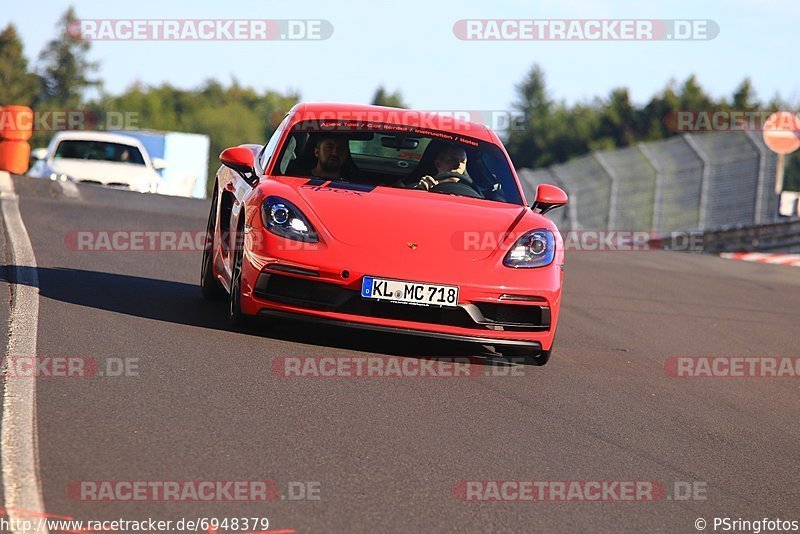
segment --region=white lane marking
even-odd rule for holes
[[[4,501],[9,519],[22,519],[32,517],[43,517],[44,511],[39,475],[37,432],[35,415],[36,389],[36,378],[9,378],[7,373],[4,382],[4,397],[0,438]],[[6,356],[3,360],[4,372],[9,361],[9,356],[22,355],[36,355],[39,297],[37,266],[31,243],[20,214],[18,200],[9,174],[0,170],[0,208],[4,221],[15,272],[12,287],[12,304],[9,325],[9,335]],[[49,533],[45,527],[41,532]]]

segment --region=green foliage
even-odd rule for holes
[[[376,91],[371,102],[371,105],[383,106],[399,108],[406,108],[409,107],[405,104],[399,91],[391,93],[385,90],[383,86],[380,86]]]
[[[105,98],[95,105],[105,112],[136,113],[137,128],[149,130],[181,131],[205,134],[210,137],[209,172],[209,191],[219,164],[218,155],[225,148],[247,143],[265,143],[287,112],[300,99],[298,94],[284,95],[273,91],[259,92],[254,89],[240,86],[235,80],[230,87],[225,87],[215,80],[208,80],[200,88],[193,90],[178,89],[168,84],[152,87],[135,84],[120,95]]]
[[[0,105],[31,105],[38,92],[38,77],[28,71],[28,62],[23,53],[23,44],[13,24],[8,24],[0,35]]]
[[[756,110],[758,106],[758,102],[756,98],[755,91],[749,78],[746,78],[734,92],[732,102],[732,109],[739,110]]]
[[[74,9],[70,7],[59,20],[57,26],[58,35],[53,40],[49,41],[40,55],[41,69],[40,79],[41,90],[34,105],[62,109],[77,109],[82,102],[84,91],[91,87],[100,87],[101,81],[89,78],[91,74],[99,69],[98,63],[88,61],[87,56],[90,46],[90,42],[76,38],[70,32],[77,20]]]

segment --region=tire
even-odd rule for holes
[[[243,228],[240,228],[236,236],[236,243],[234,246],[234,261],[231,278],[229,298],[228,318],[230,326],[241,326],[246,322],[246,318],[241,309],[241,291],[242,269],[244,248],[243,245]],[[243,216],[240,220],[243,222]]]
[[[207,231],[208,241],[204,249],[202,262],[200,282],[201,292],[203,296],[206,300],[219,301],[224,299],[226,295],[225,289],[213,274],[213,253],[216,217],[217,209],[217,189],[215,185],[213,196],[207,227]]]

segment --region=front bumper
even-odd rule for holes
[[[480,331],[548,331],[551,325],[551,311],[542,298],[528,305],[510,304],[503,302],[460,302],[456,308],[419,306],[363,299],[358,288],[353,288],[353,284],[341,285],[319,280],[308,279],[304,277],[287,275],[285,270],[274,271],[275,266],[267,266],[266,271],[259,274],[252,294],[257,299],[299,307],[305,309],[334,312],[344,315],[385,319],[392,319],[443,326],[463,327]]]
[[[331,248],[315,251],[264,251],[246,247],[242,281],[242,310],[244,314],[295,317],[365,329],[396,332],[497,345],[507,344],[525,346],[538,350],[550,350],[556,329],[560,302],[562,271],[555,265],[535,272],[509,269],[492,270],[488,264],[474,266],[472,272],[462,269],[454,281],[452,272],[440,274],[426,264],[424,268],[375,255],[363,255],[336,253]],[[390,278],[456,284],[460,287],[458,308],[440,308],[381,302],[361,298],[360,292],[363,275],[383,276]]]

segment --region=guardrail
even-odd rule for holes
[[[703,238],[703,248],[705,252],[715,253],[726,252],[753,252],[778,250],[789,251],[796,248],[800,250],[800,218],[795,218],[788,221],[757,225],[742,225],[705,232]]]
[[[755,225],[736,225],[710,230],[694,230],[686,232],[676,232],[664,233],[650,241],[650,246],[656,248],[662,248],[666,250],[700,252],[716,254],[727,252],[766,252],[770,251],[793,252],[800,252],[800,218],[794,218],[779,222]]]

